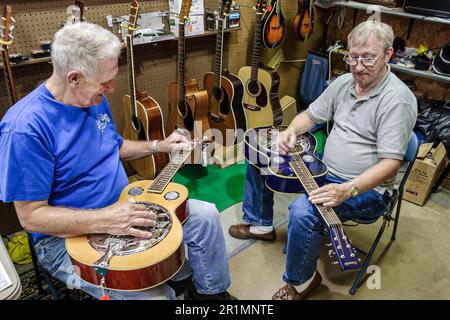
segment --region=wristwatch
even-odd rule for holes
[[[359,190],[355,184],[351,181],[349,181],[348,184],[352,187],[351,192],[351,196],[352,198],[357,196],[359,194]]]
[[[158,150],[157,146],[158,140],[153,140],[151,144],[151,155],[155,155],[158,151],[157,148]]]

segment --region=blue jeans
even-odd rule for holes
[[[315,272],[323,238],[323,231],[326,226],[316,208],[308,199],[307,194],[303,194],[289,205],[288,237],[286,248],[286,269],[282,280],[293,285],[300,285],[310,279]],[[267,226],[272,225],[273,217],[273,192],[265,186],[265,177],[261,175],[258,169],[251,165],[247,165],[246,179],[244,187],[243,208],[244,213],[243,220],[252,225]],[[382,195],[375,190],[370,190],[347,200],[333,209],[342,222],[352,220],[362,223],[370,223],[375,221],[385,212],[387,205]],[[345,180],[327,174],[325,183],[343,183]]]
[[[187,247],[188,261],[172,279],[176,281],[185,279],[192,274],[196,290],[202,294],[215,294],[225,291],[230,285],[228,262],[224,237],[219,218],[219,214],[214,204],[194,199],[189,199],[187,205],[189,217],[183,226],[183,242]],[[36,251],[40,264],[54,276],[63,282],[70,288],[80,289],[98,299],[103,294],[101,288],[94,286],[78,277],[75,273],[69,256],[65,248],[65,239],[55,237],[48,237],[39,241],[35,246]],[[159,299],[175,299],[175,292],[169,285],[164,284],[148,290],[134,292],[111,290],[104,291],[113,299],[132,299],[136,300]]]

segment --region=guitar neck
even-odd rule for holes
[[[260,62],[260,54],[261,44],[260,46],[261,38],[261,27],[262,13],[257,11],[256,16],[256,24],[254,38],[254,45],[252,55],[251,81],[257,81],[258,75],[258,69]]]
[[[150,186],[147,191],[153,193],[161,194],[165,189],[172,179],[176,173],[181,167],[191,153],[193,148],[190,149],[178,151],[172,158],[171,160],[166,166],[154,180]]]
[[[221,74],[222,70],[223,54],[223,43],[224,27],[223,18],[219,18],[218,23],[218,28],[219,32],[216,39],[216,43],[215,64],[215,86],[218,88],[222,87],[221,86]]]
[[[179,29],[178,52],[178,96],[179,94],[178,100],[179,102],[183,102],[185,98],[185,24],[180,22],[179,25]]]
[[[319,188],[319,187],[315,180],[306,166],[299,154],[293,157],[296,160],[289,162],[289,163],[294,172],[297,176],[308,194],[315,190]],[[329,228],[343,225],[332,208],[326,207],[320,204],[315,204],[315,206],[318,210],[324,220],[326,224]]]
[[[136,105],[136,89],[135,80],[133,52],[133,42],[132,37],[133,37],[132,33],[130,33],[126,35],[127,58],[128,71],[129,83],[130,104],[132,118],[136,118],[137,114]]]
[[[8,50],[6,46],[3,46],[1,49],[2,58],[4,75],[5,75],[7,90],[11,106],[12,105],[16,103],[18,99],[17,100],[17,95],[15,87],[15,84],[12,72],[9,56]]]

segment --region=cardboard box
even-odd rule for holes
[[[444,145],[441,142],[436,149],[432,148],[433,143],[428,143],[421,145],[416,159],[404,188],[403,199],[419,205],[424,205],[430,193],[433,186],[446,167],[449,161]]]
[[[297,107],[296,100],[292,97],[287,95],[280,99],[280,103],[282,111],[283,118],[282,125],[284,125],[288,126],[296,116],[297,114]]]
[[[204,7],[204,1],[202,0],[192,0],[192,2],[189,15],[203,15],[205,10]],[[177,15],[180,13],[183,0],[169,0],[169,8],[170,14]]]
[[[204,29],[204,16],[203,14],[201,15],[194,15],[190,16],[189,20],[186,21],[185,26],[185,36],[189,36],[198,35],[204,34],[205,30]],[[175,34],[176,37],[180,36],[179,35],[179,18],[173,15],[171,15],[169,19],[170,29],[171,32]]]

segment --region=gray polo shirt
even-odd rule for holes
[[[344,74],[331,83],[329,87],[312,103],[306,111],[313,121],[319,123],[334,120],[334,126],[326,142],[323,161],[327,165],[329,172],[338,177],[350,180],[356,177],[385,158],[402,160],[407,149],[407,145],[417,117],[417,102],[415,97],[406,85],[394,74],[390,72],[390,67],[388,64],[388,72],[380,84],[367,95],[362,97],[357,97],[355,90],[355,83],[352,74]],[[388,187],[392,185],[392,181],[387,181],[382,185]]]

